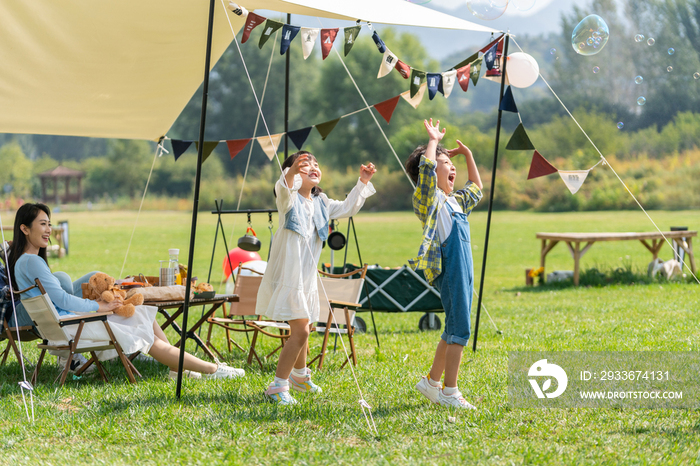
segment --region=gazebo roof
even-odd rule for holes
[[[41,178],[57,178],[72,177],[76,177],[80,178],[84,176],[84,172],[77,170],[71,169],[60,165],[52,170],[50,170],[43,172],[38,175]]]

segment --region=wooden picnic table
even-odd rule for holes
[[[218,309],[225,303],[238,302],[239,298],[237,294],[230,294],[222,295],[218,294],[213,298],[194,298],[190,300],[190,316],[195,315],[191,312],[195,307],[211,305],[211,308],[203,312],[200,318],[185,334],[185,338],[192,338],[197,344],[207,355],[210,359],[214,360],[215,356],[206,345],[196,332],[207,319]],[[156,306],[159,312],[167,319],[160,327],[164,330],[170,325],[181,336],[179,341],[173,346],[179,347],[182,338],[182,328],[176,323],[176,319],[184,312],[184,299],[180,300],[166,301],[144,301],[143,305]],[[167,310],[169,309],[177,309],[171,316]]]
[[[537,233],[536,237],[542,241],[540,259],[540,266],[544,268],[547,254],[560,242],[565,242],[574,260],[574,285],[578,286],[579,281],[580,259],[596,241],[616,241],[639,240],[652,254],[655,260],[658,256],[659,251],[665,242],[664,237],[679,247],[686,253],[688,258],[687,262],[693,274],[696,273],[692,243],[692,237],[697,237],[697,231],[669,231],[665,232],[632,232],[590,233]],[[582,249],[581,243],[586,243]]]

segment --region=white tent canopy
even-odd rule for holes
[[[165,135],[203,80],[209,4],[201,0],[127,0],[86,2],[82,0],[0,0],[0,17],[3,21],[0,39],[0,132],[156,140]],[[248,10],[263,9],[306,15],[393,24],[448,28],[492,32],[491,29],[400,0],[242,0]],[[226,15],[237,32],[245,21],[229,11],[217,0],[214,22],[211,67],[215,64],[233,39]]]

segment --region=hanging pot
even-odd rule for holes
[[[238,239],[238,247],[246,251],[256,252],[261,249],[261,241],[257,237],[255,232],[252,227],[247,227],[246,234]],[[252,232],[252,235],[248,234]]]
[[[346,244],[346,238],[341,232],[337,231],[333,231],[328,237],[327,241],[329,246],[332,250],[336,251],[340,250],[344,248]]]

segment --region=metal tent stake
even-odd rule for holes
[[[501,86],[500,90],[498,115],[494,154],[492,169],[492,174],[489,197],[488,212],[483,255],[477,307],[477,314],[474,333],[473,346],[473,351],[477,351],[477,343],[484,284],[488,250],[493,203],[494,196],[499,146],[502,117],[501,102],[503,98],[505,86],[507,58],[509,39],[509,35],[506,33],[503,54],[503,60]]]

